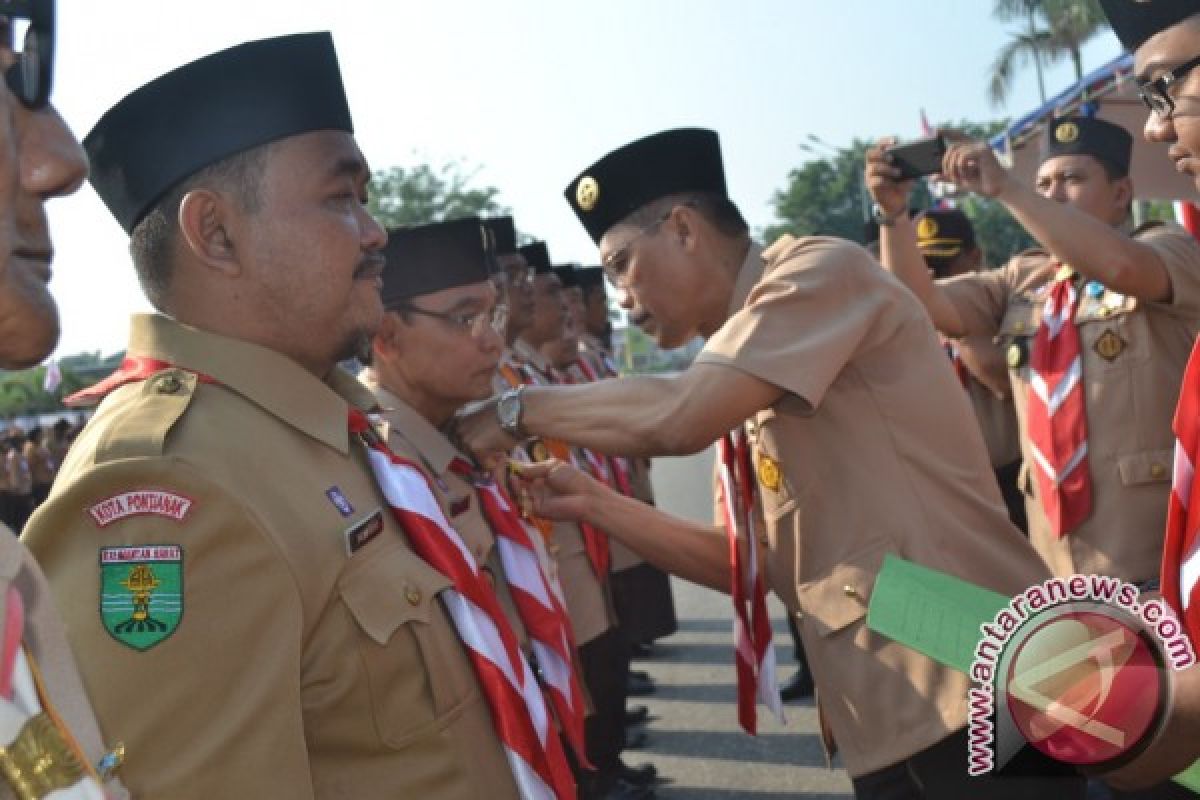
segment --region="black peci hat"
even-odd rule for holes
[[[1157,33],[1175,25],[1195,14],[1200,14],[1200,3],[1195,0],[1100,0],[1101,5],[1116,35],[1124,47],[1132,52]]]
[[[605,286],[605,282],[603,270],[600,266],[590,266],[576,268],[576,277],[577,283],[583,290],[585,295],[599,286],[602,290]]]
[[[382,299],[385,307],[390,308],[410,298],[446,289],[487,281],[495,271],[495,260],[490,237],[480,218],[471,217],[413,227],[389,230],[389,237],[384,252],[386,263],[383,275]]]
[[[518,253],[524,257],[531,272],[535,274],[540,274],[550,272],[552,268],[547,246],[544,241],[537,241],[518,247]]]
[[[496,217],[484,218],[482,222],[492,235],[496,255],[509,255],[517,253],[515,225],[512,216],[500,216]]]
[[[83,141],[91,163],[90,182],[126,232],[131,232],[150,209],[173,187],[203,168],[260,145],[298,134],[320,130],[354,131],[331,35],[324,32],[292,35],[241,44],[184,65],[135,90],[107,111]]]
[[[727,196],[727,191],[718,136],[713,130],[686,128],[665,131],[637,140],[610,153],[582,172],[566,188],[564,195],[586,230],[597,244],[610,228],[650,202],[669,195],[690,192],[712,193]]]
[[[1122,175],[1127,175],[1132,157],[1133,138],[1129,132],[1119,125],[1092,117],[1076,116],[1052,119],[1049,123],[1043,141],[1041,162],[1062,155],[1088,155],[1106,161]]]

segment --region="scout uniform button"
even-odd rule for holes
[[[1008,348],[1006,352],[1006,361],[1009,367],[1014,370],[1022,368],[1026,365],[1028,358],[1028,343],[1023,339],[1017,339]]]
[[[1110,329],[1106,329],[1096,341],[1093,346],[1096,353],[1110,363],[1116,360],[1121,354],[1126,347],[1126,343],[1121,336]]]
[[[851,584],[845,584],[842,588],[844,594],[848,597],[857,597],[858,595],[856,588]]]
[[[161,394],[174,394],[179,392],[182,387],[182,383],[177,374],[169,373],[160,378],[156,386],[156,391]]]
[[[1165,466],[1159,463],[1153,463],[1150,468],[1150,474],[1153,479],[1162,479],[1166,474],[1166,470]]]
[[[421,592],[416,587],[408,586],[405,591],[405,596],[410,605],[415,606],[419,605],[422,598]]]

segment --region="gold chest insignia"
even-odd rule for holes
[[[1119,357],[1128,344],[1116,333],[1111,329],[1106,329],[1094,343],[1093,348],[1097,354],[1109,362],[1113,362]]]
[[[781,483],[781,473],[779,465],[776,460],[765,454],[760,453],[758,457],[758,469],[757,467],[758,480],[761,486],[772,491],[778,491]]]

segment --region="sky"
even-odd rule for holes
[[[840,0],[832,3],[813,0],[423,0],[208,0],[202,2],[58,0],[58,47],[53,102],[80,139],[107,109],[134,89],[183,63],[244,41],[304,31],[332,30],[359,143],[373,168],[460,161],[478,186],[496,186],[521,230],[546,240],[555,262],[596,263],[596,250],[561,196],[566,183],[605,153],[641,136],[671,127],[702,126],[720,133],[729,191],[755,230],[774,222],[770,199],[785,183],[790,170],[856,138],[918,137],[921,108],[932,122],[1016,117],[1040,104],[1033,68],[1019,74],[1006,107],[991,107],[986,90],[990,65],[1013,29],[990,17],[991,0]],[[52,285],[64,319],[57,356],[96,350],[108,354],[124,348],[130,313],[148,310],[129,263],[126,236],[89,186],[48,206],[56,252]],[[1116,38],[1106,32],[1085,49],[1085,71],[1099,66],[1120,53]],[[1067,64],[1047,70],[1047,92],[1052,95],[1073,81]]]

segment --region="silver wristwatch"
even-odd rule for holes
[[[501,394],[496,407],[497,418],[500,426],[507,434],[518,440],[524,440],[527,436],[521,425],[521,420],[523,409],[521,393],[525,387],[521,386],[516,388],[507,390]]]

